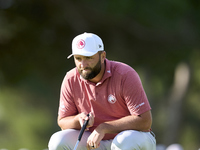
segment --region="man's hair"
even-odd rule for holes
[[[98,54],[101,55],[103,51],[98,51]]]

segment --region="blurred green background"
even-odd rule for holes
[[[100,36],[103,40],[108,59],[121,61],[130,65],[137,71],[141,78],[152,108],[153,122],[152,128],[157,137],[157,143],[167,145],[177,143],[181,144],[185,150],[197,150],[200,146],[200,40],[200,1],[194,0],[154,0],[150,1],[122,0],[52,0],[0,0],[0,148],[6,148],[10,150],[15,150],[21,148],[27,148],[31,150],[41,150],[47,148],[48,140],[53,133],[60,130],[56,123],[60,90],[60,86],[64,76],[67,71],[74,67],[73,59],[67,60],[66,58],[71,52],[71,41],[75,36],[84,32],[90,32],[95,33]]]

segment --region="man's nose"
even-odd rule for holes
[[[84,60],[83,59],[80,63],[80,68],[85,68],[87,65],[86,61]]]

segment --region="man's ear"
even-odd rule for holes
[[[101,60],[103,64],[106,57],[106,52],[104,50],[101,54]]]

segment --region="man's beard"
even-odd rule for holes
[[[83,73],[83,70],[79,69],[78,70],[79,73],[84,79],[89,80],[94,78],[100,73],[101,69],[101,60],[100,58],[98,62],[93,68],[87,67],[83,69],[91,70],[89,71],[91,72]]]

